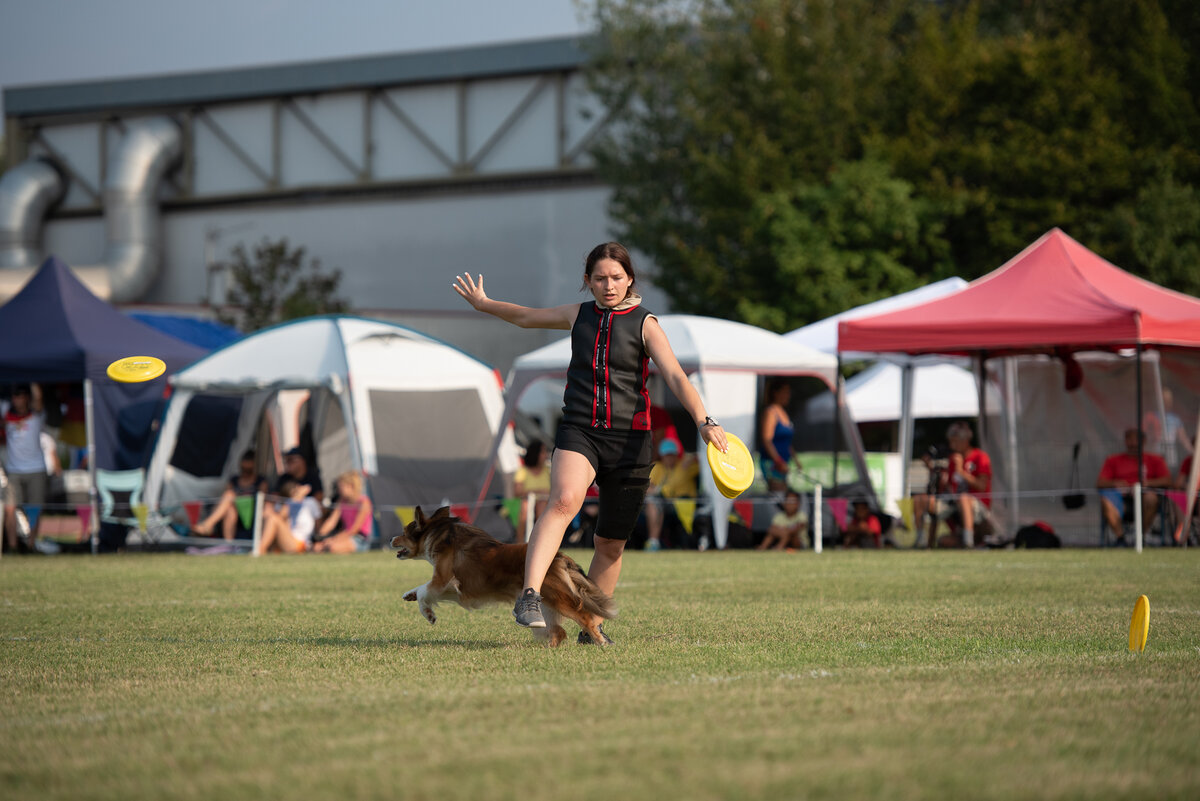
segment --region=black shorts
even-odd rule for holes
[[[653,444],[650,431],[618,431],[590,429],[563,423],[559,428],[555,448],[579,453],[587,458],[596,473],[596,482],[599,489],[599,508],[595,535],[605,538],[625,540],[629,538],[640,515],[652,465]]]

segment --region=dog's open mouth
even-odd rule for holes
[[[402,547],[397,550],[396,555],[397,559],[404,559],[409,558],[411,553],[409,549],[404,547]]]

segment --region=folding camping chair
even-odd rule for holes
[[[112,523],[139,530],[147,542],[156,543],[169,528],[166,520],[156,513],[147,511],[144,523],[138,518],[135,510],[141,504],[145,478],[144,470],[139,468],[115,471],[96,469],[96,490],[100,501],[99,520],[103,523]]]

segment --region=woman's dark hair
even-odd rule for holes
[[[782,378],[772,378],[767,385],[767,395],[768,403],[773,403],[777,394],[783,389],[788,387],[786,380]]]
[[[247,449],[241,456],[239,461],[256,461],[256,451],[253,449]]]
[[[636,283],[636,276],[630,255],[624,246],[616,242],[607,242],[593,248],[585,260],[585,277],[590,278],[597,262],[606,259],[611,259],[618,262],[623,268],[630,280],[631,289]],[[581,289],[587,289],[586,279]]]
[[[541,440],[533,440],[528,447],[523,457],[523,464],[527,467],[533,467],[542,463],[543,459],[544,446]]]

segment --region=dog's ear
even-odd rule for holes
[[[420,506],[419,505],[415,507],[414,514],[414,520],[418,525],[418,527],[424,527],[426,520]]]

